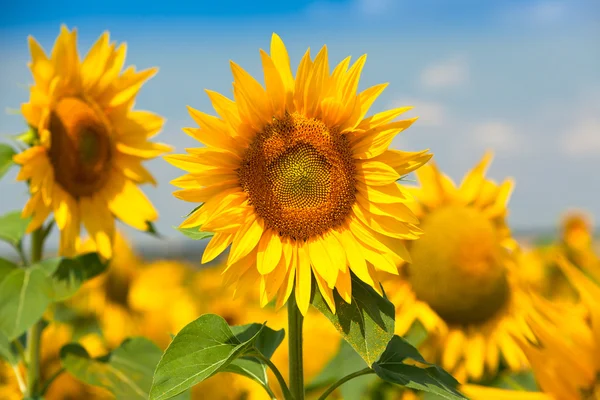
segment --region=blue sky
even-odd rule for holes
[[[136,107],[160,113],[168,119],[164,130],[156,139],[174,145],[177,151],[197,145],[180,128],[194,125],[185,108],[186,104],[212,113],[204,87],[230,95],[232,80],[228,62],[231,58],[261,80],[259,48],[268,49],[271,32],[277,32],[287,44],[295,66],[308,46],[315,52],[325,43],[334,62],[368,53],[361,88],[386,81],[391,84],[374,106],[374,113],[395,105],[414,105],[420,120],[393,142],[395,147],[414,150],[431,147],[439,166],[458,182],[489,147],[497,153],[489,175],[498,181],[509,175],[517,180],[511,203],[510,224],[515,228],[553,227],[562,212],[571,207],[581,207],[600,217],[600,21],[600,4],[595,0],[484,1],[462,0],[448,1],[352,0],[303,2],[297,1],[250,2],[246,1],[177,2],[107,1],[89,4],[68,1],[11,3],[0,18],[0,135],[23,131],[23,123],[19,116],[1,111],[17,107],[28,98],[26,85],[30,83],[26,37],[32,33],[49,52],[61,23],[78,28],[80,53],[84,53],[102,32],[109,29],[112,40],[128,42],[128,64],[143,68],[157,65],[161,71],[142,90]],[[157,227],[167,235],[177,235],[172,229],[191,206],[172,198],[169,181],[179,175],[179,171],[160,159],[148,163],[161,185],[145,189],[162,216]],[[21,207],[26,198],[25,186],[13,182],[17,171],[13,171],[0,182],[0,212]],[[132,236],[143,241],[143,235]]]

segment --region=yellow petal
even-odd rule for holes
[[[280,118],[284,115],[286,107],[286,90],[278,69],[272,59],[261,49],[260,51],[264,74],[264,77],[267,93],[272,105],[274,117]]]
[[[298,308],[303,315],[307,316],[308,308],[310,304],[312,283],[312,278],[309,254],[306,249],[306,245],[296,247],[298,261],[296,273],[295,296]]]
[[[395,136],[411,126],[418,118],[411,118],[411,119],[394,122],[379,126],[363,133],[355,135],[351,138],[353,151],[357,159],[367,159],[375,157],[387,150]]]
[[[219,255],[230,245],[233,240],[234,234],[230,233],[225,233],[217,232],[212,238],[204,250],[201,262],[204,264],[209,262],[215,259]]]
[[[360,250],[360,245],[349,229],[345,229],[338,231],[338,238],[344,248],[347,258],[348,265],[354,274],[362,281],[373,287],[374,283],[369,274],[365,259]]]
[[[485,174],[493,157],[492,152],[486,152],[486,153],[478,165],[465,176],[460,186],[460,190],[463,200],[468,204],[473,202],[481,191],[482,185],[485,179]]]
[[[283,42],[277,34],[273,33],[271,43],[270,51],[272,60],[278,71],[281,77],[283,85],[285,86],[286,91],[291,92],[294,88],[294,80],[291,69],[289,57],[287,51]]]
[[[100,196],[96,195],[97,196],[85,197],[80,198],[79,203],[82,221],[89,234],[95,243],[99,253],[106,259],[112,258],[112,245],[114,238],[114,219],[106,204],[105,204]]]
[[[228,264],[232,264],[251,252],[258,244],[264,232],[264,224],[261,218],[257,218],[255,214],[251,213],[244,222],[241,227],[234,236],[228,260]]]
[[[158,218],[158,214],[151,203],[142,191],[138,187],[135,183],[128,179],[118,172],[113,172],[110,179],[102,192],[104,199],[108,204],[109,208],[115,216],[125,223],[141,230],[147,230],[147,221],[154,221]]]
[[[351,304],[352,296],[352,290],[351,275],[350,271],[340,271],[337,278],[336,284],[336,288],[340,296],[346,303]]]
[[[329,307],[334,314],[336,311],[335,302],[333,294],[333,290],[330,288],[325,280],[316,269],[313,268],[315,279],[319,290],[322,296],[326,303]]]
[[[311,263],[315,270],[327,283],[330,288],[334,288],[339,270],[338,268],[334,268],[324,240],[320,237],[316,237],[314,238],[310,238],[306,243],[306,247],[308,251]]]
[[[258,245],[257,262],[257,266],[258,272],[262,275],[268,274],[272,272],[278,264],[282,256],[282,246],[281,239],[278,233],[268,228],[263,234]]]
[[[396,182],[401,176],[391,167],[384,163],[376,161],[364,161],[356,163],[356,172],[360,179],[368,185],[382,186]]]

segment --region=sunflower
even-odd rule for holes
[[[469,379],[478,380],[497,371],[502,358],[511,370],[519,370],[526,366],[526,359],[510,333],[515,331],[520,336],[530,334],[523,318],[529,309],[526,293],[519,289],[520,281],[515,273],[516,265],[514,250],[517,246],[505,222],[507,202],[514,183],[508,179],[499,185],[485,178],[485,173],[493,154],[487,153],[482,160],[464,179],[459,188],[432,163],[416,171],[421,186],[413,189],[417,201],[411,205],[422,222],[423,237],[408,246],[412,262],[403,266],[401,275],[385,282],[388,295],[396,307],[396,332],[402,336],[418,320],[430,334],[422,350],[425,355],[445,368],[462,381]]]
[[[68,325],[59,323],[52,323],[43,330],[41,341],[40,370],[42,381],[46,381],[57,373],[62,367],[60,359],[60,348],[73,340],[73,330]],[[107,400],[112,398],[109,393],[102,389],[86,385],[67,373],[60,373],[48,388],[44,395],[44,399],[51,400],[91,399],[98,400]],[[12,400],[23,399],[23,395],[19,389],[14,373],[7,363],[5,365],[0,359],[0,400]],[[92,357],[97,357],[106,351],[95,334],[87,334],[77,339]],[[21,363],[21,372],[24,377],[25,368]]]
[[[14,157],[14,161],[22,166],[16,179],[30,182],[31,197],[23,210],[23,217],[33,216],[27,230],[31,232],[39,228],[52,212],[60,233],[60,254],[69,256],[75,253],[82,222],[103,257],[111,258],[114,232],[114,217],[140,230],[146,230],[148,222],[157,220],[157,213],[137,184],[157,182],[141,163],[171,150],[168,146],[148,141],[163,127],[163,118],[150,112],[132,110],[136,96],[144,82],[156,73],[156,68],[136,72],[132,66],[121,72],[125,60],[126,46],[109,43],[109,33],[103,33],[82,62],[78,57],[76,30],[70,31],[63,25],[49,58],[33,36],[28,38],[32,59],[30,66],[35,83],[31,86],[29,102],[22,105],[21,110],[27,122],[38,134],[33,146]]]
[[[222,278],[219,265],[214,267],[203,268],[197,272],[194,281],[194,286],[197,292],[198,306],[202,313],[215,313],[221,315],[231,325],[240,325],[252,323],[256,321],[266,321],[269,327],[276,330],[287,328],[287,314],[272,307],[259,308],[256,302],[258,296],[256,291],[244,290],[237,290],[234,296],[234,287],[227,287],[224,292],[221,282]],[[309,317],[304,320],[305,331],[312,333],[304,337],[304,377],[307,382],[315,378],[338,351],[340,335],[324,316],[315,309],[308,309]],[[201,383],[194,389],[194,393],[198,392],[211,393],[212,398],[234,398],[239,399],[240,393],[247,392],[250,400],[269,400],[266,392],[252,381],[244,377],[233,374],[220,374]],[[283,376],[288,376],[288,351],[287,336],[274,354],[271,361],[278,367]],[[284,397],[276,383],[272,388],[277,398]],[[269,370],[269,382],[277,382],[275,377]],[[234,390],[231,385],[233,381]]]
[[[377,269],[397,275],[397,266],[408,257],[401,240],[416,240],[422,232],[414,225],[419,222],[405,204],[411,197],[396,181],[427,162],[431,156],[428,151],[406,152],[387,149],[395,135],[409,127],[417,118],[391,122],[411,107],[393,109],[364,118],[370,106],[387,85],[381,84],[357,93],[359,78],[367,56],[362,56],[350,67],[350,57],[345,59],[330,72],[326,45],[312,61],[309,49],[303,57],[294,79],[291,70],[287,50],[279,37],[273,33],[270,55],[261,50],[266,89],[239,66],[232,62],[234,101],[212,91],[206,91],[219,118],[190,108],[190,114],[200,127],[183,130],[207,147],[186,149],[188,154],[164,157],[172,164],[189,173],[171,182],[182,189],[173,193],[177,198],[201,205],[181,224],[181,228],[194,228],[215,233],[204,253],[202,262],[209,262],[231,245],[225,272],[227,282],[238,282],[246,277],[259,279],[260,301],[263,306],[277,296],[279,305],[285,303],[293,288],[300,311],[305,314],[310,303],[312,274],[327,303],[334,311],[333,288],[349,303],[351,294],[351,273],[381,292],[376,274]]]
[[[85,283],[75,296],[68,300],[67,306],[80,315],[96,318],[99,322],[106,345],[111,349],[117,347],[125,338],[135,335],[144,335],[164,349],[171,340],[170,334],[175,334],[184,326],[200,315],[192,295],[192,290],[185,283],[193,274],[193,266],[181,262],[166,260],[159,260],[149,263],[144,262],[131,248],[124,236],[117,231],[114,247],[114,256],[107,272]],[[94,241],[86,241],[80,248],[81,252],[95,251],[96,247]]]
[[[552,303],[540,297],[534,303],[539,313],[528,319],[536,340],[530,341],[517,338],[519,344],[530,362],[539,387],[543,393],[536,393],[540,399],[561,400],[581,399],[586,400],[600,400],[600,316],[600,286],[562,256],[558,261],[559,266],[579,293],[584,311],[560,304]],[[493,396],[488,395],[488,388],[472,385],[462,388],[473,399],[498,400],[519,398],[519,392],[495,390]]]
[[[600,260],[595,252],[593,232],[594,231],[592,219],[588,214],[582,211],[570,211],[563,216],[561,223],[561,235],[559,245],[560,251],[576,266],[591,273],[595,273],[600,267]],[[600,280],[600,275],[596,273],[595,278]]]

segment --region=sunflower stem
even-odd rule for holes
[[[288,300],[288,313],[289,357],[289,375],[290,389],[294,400],[304,400],[305,393],[304,388],[303,363],[303,339],[302,335],[303,323],[303,316],[297,306],[294,292],[292,292]]]
[[[37,389],[39,385],[40,373],[40,344],[43,325],[41,320],[33,325],[29,330],[27,336],[27,347],[26,351],[27,359],[27,385],[25,397],[35,397],[37,394]],[[44,240],[44,233],[42,227],[32,233],[31,240],[31,256],[30,260],[32,265],[40,261],[42,257]]]
[[[363,370],[357,371],[339,380],[332,385],[320,396],[318,400],[324,400],[340,386],[346,382],[355,378],[365,375],[375,373],[372,369],[368,368],[364,368]]]

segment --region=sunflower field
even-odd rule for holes
[[[258,76],[231,60],[232,90],[227,94],[205,89],[212,110],[192,104],[186,107],[194,126],[167,131],[161,109],[146,111],[135,104],[143,88],[150,85],[159,68],[138,69],[128,63],[128,47],[105,31],[85,48],[78,41],[78,29],[62,24],[52,48],[44,48],[32,34],[27,38],[30,76],[27,99],[16,112],[24,132],[3,137],[0,147],[0,178],[28,194],[20,209],[0,208],[0,376],[0,400],[150,399],[267,400],[362,400],[464,399],[485,400],[600,400],[600,258],[591,214],[574,208],[554,216],[554,236],[514,234],[508,220],[515,180],[508,177],[495,181],[487,175],[495,154],[493,149],[475,154],[479,160],[455,182],[437,157],[445,148],[408,150],[393,139],[410,134],[420,125],[409,104],[369,111],[389,84],[360,85],[368,66],[366,55],[339,59],[333,45],[296,55],[277,33],[265,38],[266,49],[254,55],[261,68]],[[148,185],[172,192],[181,218],[170,232],[158,228],[160,204],[150,201]],[[147,168],[149,162],[177,168],[179,176],[166,182]],[[176,148],[173,139],[186,133],[194,147]],[[144,234],[156,248],[138,246],[136,238]],[[186,256],[174,243],[183,244],[192,252]],[[182,109],[186,100],[168,99]],[[2,190],[3,201],[15,193]],[[248,51],[243,40],[236,48]]]

